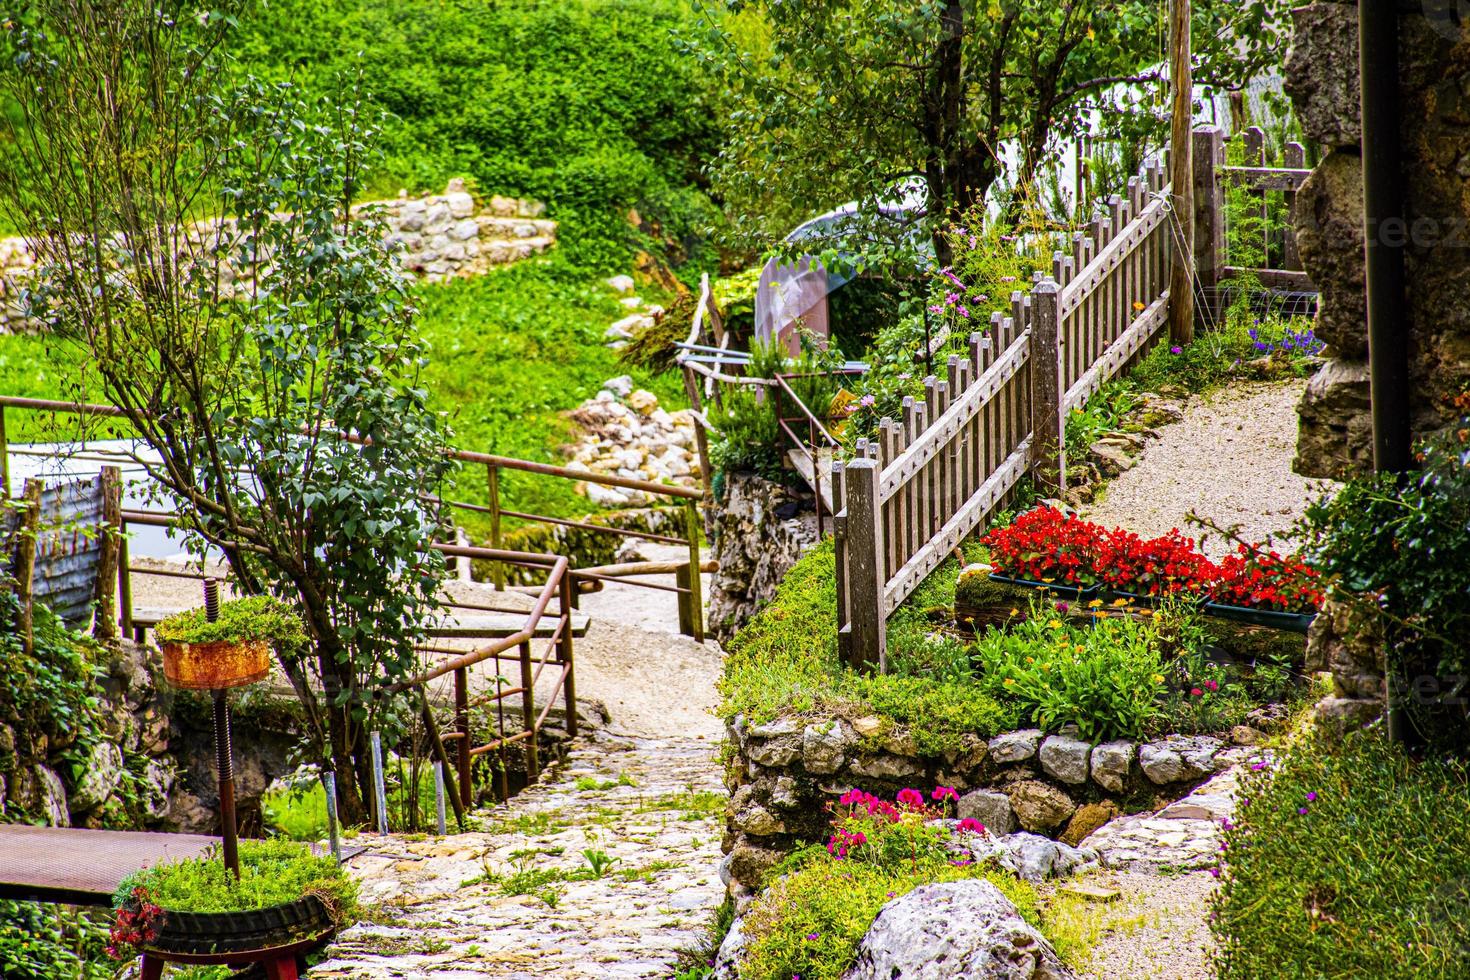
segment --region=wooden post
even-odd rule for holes
[[[1248,192],[1248,196],[1257,198],[1258,202],[1253,209],[1259,223],[1256,236],[1262,248],[1260,268],[1264,269],[1271,268],[1269,210],[1265,190]],[[1244,156],[1245,165],[1264,169],[1267,164],[1266,138],[1264,130],[1253,125],[1243,132]]]
[[[1215,326],[1220,319],[1219,272],[1225,262],[1224,196],[1218,168],[1223,161],[1224,133],[1218,126],[1199,127],[1193,134],[1193,187],[1195,207],[1193,221],[1195,270],[1198,283],[1203,296],[1202,319],[1206,326]]]
[[[708,437],[701,421],[696,417],[694,421],[695,439],[703,486],[706,498],[713,501],[713,482],[709,458]],[[681,367],[686,393],[691,409],[699,415],[703,415],[703,404],[699,391],[699,386],[694,371],[686,364]]]
[[[1180,346],[1192,341],[1194,328],[1194,299],[1192,283],[1192,266],[1194,259],[1194,226],[1189,217],[1194,214],[1191,130],[1193,108],[1190,24],[1191,0],[1171,0],[1169,24],[1172,95],[1171,141],[1169,155],[1173,211],[1176,221],[1176,239],[1170,278],[1169,320],[1171,342]]]
[[[458,828],[462,833],[465,829],[464,806],[461,794],[456,789],[455,782],[448,756],[430,706],[426,692],[422,686],[419,689],[421,717],[430,741],[431,751],[441,765],[446,783],[446,794],[454,811]]]
[[[686,499],[684,504],[685,516],[685,533],[688,541],[689,553],[688,610],[692,629],[690,634],[695,641],[702,643],[705,637],[703,608],[702,603],[702,581],[700,573],[701,566],[699,541],[700,529],[700,520],[697,502],[692,499]]]
[[[30,479],[25,482],[23,494],[24,503],[21,518],[21,531],[17,547],[15,570],[19,603],[19,619],[17,626],[21,641],[23,654],[29,659],[33,653],[33,579],[37,539],[40,521],[40,501],[43,483],[40,479]]]
[[[841,460],[834,460],[832,465],[833,519],[833,532],[835,567],[835,584],[837,607],[838,647],[839,662],[846,664],[850,662],[851,620],[847,595],[847,569],[846,494],[845,463]]]
[[[884,542],[878,479],[880,470],[877,459],[857,458],[848,463],[845,473],[847,499],[845,528],[847,533],[847,583],[849,608],[852,614],[851,656],[850,667],[860,670],[886,671],[886,612],[884,603],[885,585],[883,566]]]
[[[488,505],[491,525],[490,534],[490,546],[494,549],[502,549],[499,467],[491,462],[487,467],[487,479]],[[499,561],[491,561],[492,582],[496,590],[504,590],[506,583],[505,566]]]
[[[678,594],[678,626],[680,634],[686,636],[693,636],[694,629],[691,605],[692,591],[683,591]],[[680,564],[675,569],[676,587],[683,590],[689,590],[690,572],[690,566],[686,564]]]
[[[118,637],[117,605],[117,589],[119,582],[119,551],[121,543],[121,470],[117,467],[102,467],[100,479],[102,505],[101,549],[95,591],[97,609],[94,619],[93,634],[99,641],[111,643]]]
[[[118,560],[119,630],[123,637],[133,636],[132,614],[133,606],[130,573],[130,548],[124,521],[123,530],[119,539]]]
[[[1059,286],[1048,278],[1032,290],[1029,360],[1032,425],[1031,469],[1039,492],[1044,496],[1057,497],[1065,487],[1062,432],[1059,348]]]
[[[1283,269],[1297,271],[1302,269],[1299,252],[1295,236],[1297,191],[1289,191],[1284,194],[1287,214],[1287,226],[1284,232],[1284,244]],[[1283,152],[1283,167],[1290,169],[1305,169],[1306,154],[1303,145],[1297,142],[1287,142]]]

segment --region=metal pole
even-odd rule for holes
[[[1395,0],[1359,0],[1359,45],[1361,88],[1361,151],[1364,187],[1366,301],[1374,464],[1378,472],[1403,472],[1411,467],[1411,441],[1408,396],[1409,381],[1405,311],[1404,249],[1409,231],[1403,203],[1398,94],[1398,15]]]
[[[336,794],[336,778],[334,772],[324,772],[322,778],[325,792],[330,846],[333,857],[340,863],[342,859],[341,853],[340,832],[338,810]]]
[[[380,732],[374,731],[370,736],[372,763],[376,809],[376,820],[379,833],[384,835],[388,834],[388,825],[386,807],[386,797],[381,736]]]
[[[233,776],[230,714],[226,689],[212,690],[214,735],[217,756],[223,863],[236,877],[240,875],[234,780]],[[205,578],[204,583],[205,615],[208,622],[217,622],[219,611],[219,581],[213,578]]]
[[[436,818],[437,834],[444,837],[447,833],[445,785],[443,763],[436,760],[433,764],[433,771],[436,806]]]
[[[1174,213],[1174,248],[1170,275],[1169,324],[1171,342],[1180,345],[1193,341],[1194,322],[1193,266],[1194,260],[1194,207],[1191,127],[1193,112],[1191,46],[1191,0],[1172,0],[1169,21],[1172,99],[1169,162],[1172,209]]]

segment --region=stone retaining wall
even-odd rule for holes
[[[363,203],[352,208],[355,215],[372,208],[390,229],[386,240],[403,248],[399,258],[403,269],[429,282],[483,274],[492,268],[524,259],[549,249],[555,241],[556,223],[542,218],[544,204],[498,196],[478,203],[457,178],[441,194]],[[36,262],[24,238],[0,238],[0,333],[39,328],[40,324],[28,320],[22,307],[22,289]],[[190,246],[201,250],[232,236],[234,226],[230,218],[200,222],[189,230]],[[241,278],[241,270],[224,265],[221,277],[227,284]]]
[[[739,716],[727,726],[734,752],[727,779],[732,793],[727,812],[724,873],[747,888],[758,889],[762,873],[800,842],[824,841],[830,817],[827,807],[847,790],[854,787],[890,797],[901,787],[953,786],[961,792],[958,816],[978,818],[997,837],[1022,829],[1076,845],[1116,815],[1152,812],[1188,794],[1193,787],[1243,759],[1261,732],[1251,728],[1236,729],[1235,738],[1173,735],[1145,742],[1118,740],[1095,745],[1068,733],[1047,735],[1036,729],[1017,730],[988,739],[963,734],[954,750],[937,754],[919,752],[911,735],[878,716],[859,717],[784,717],[756,725]],[[1264,711],[1258,720],[1265,729],[1276,720]]]

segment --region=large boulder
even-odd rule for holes
[[[1360,141],[1360,104],[1357,9],[1355,4],[1317,2],[1293,10],[1293,41],[1285,62],[1284,88],[1294,103],[1297,117],[1307,138],[1327,149],[1356,148]]]
[[[1358,155],[1339,151],[1328,156],[1312,172],[1298,193],[1294,231],[1302,264],[1320,292],[1319,311],[1314,327],[1316,335],[1329,345],[1332,355],[1357,361],[1367,358],[1366,305],[1364,286],[1364,250],[1362,165]]]
[[[1021,826],[1028,831],[1048,833],[1065,823],[1076,811],[1076,803],[1059,789],[1038,780],[1024,780],[1010,785],[1008,792],[1011,804]]]
[[[843,980],[1064,980],[1073,976],[1043,936],[1023,919],[1014,905],[988,880],[970,880],[922,886],[884,906],[860,945],[855,964],[845,975]]]
[[[1369,370],[1366,362],[1334,359],[1328,361],[1310,381],[1298,408],[1300,420],[1298,443],[1293,469],[1303,476],[1334,479],[1346,479],[1372,468],[1372,429],[1369,392]]]
[[[79,813],[89,811],[100,806],[110,798],[121,784],[125,771],[123,755],[117,745],[107,741],[99,741],[91,747],[69,799],[71,810]]]

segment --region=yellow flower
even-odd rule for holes
[[[1141,609],[1137,612],[1141,616],[1149,616],[1153,615],[1153,611],[1149,609]]]
[[[1152,677],[1152,681],[1156,684],[1163,683],[1165,679],[1163,675],[1159,674],[1154,674]]]
[[[1140,301],[1136,301],[1132,304],[1135,311],[1141,311],[1145,309],[1145,304]]]
[[[1100,608],[1103,604],[1102,600],[1098,599],[1093,599],[1088,604],[1090,608]]]
[[[1062,624],[1060,620],[1054,618],[1048,622],[1048,627],[1052,629],[1060,628]]]
[[[1010,616],[1015,616],[1019,614],[1019,610],[1013,607],[1010,611]]]
[[[1050,671],[1050,666],[1051,665],[1047,664],[1042,665],[1042,669],[1045,673]]]
[[[1012,686],[1015,682],[1013,678],[1006,678],[1004,682],[1004,686]]]
[[[1120,607],[1128,605],[1128,600],[1125,598],[1118,598],[1111,604],[1115,607]]]
[[[1034,657],[1028,656],[1027,655],[1026,660],[1027,664],[1031,664],[1035,662]]]
[[[1075,653],[1081,654],[1085,652],[1085,646],[1080,644],[1075,646]]]

